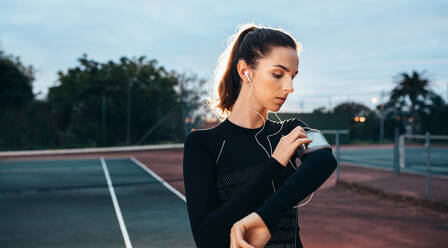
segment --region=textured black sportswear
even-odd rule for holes
[[[308,126],[298,119],[294,118],[279,122],[267,120],[264,128],[249,129],[236,125],[227,119],[212,129],[201,129],[191,132],[187,137],[184,145],[183,172],[188,212],[193,236],[198,248],[215,247],[230,247],[230,232],[232,225],[252,212],[256,212],[263,220],[271,234],[271,239],[265,247],[302,247],[299,235],[299,228],[297,222],[297,208],[292,208],[308,196],[327,180],[336,167],[337,163],[330,149],[315,151],[303,157],[301,163],[296,163],[297,156],[295,153],[285,168],[276,159],[271,156],[281,137],[286,135],[297,126]],[[262,130],[256,137],[266,151],[256,142],[255,135]]]

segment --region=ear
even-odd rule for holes
[[[249,67],[245,61],[243,60],[239,60],[237,64],[237,71],[242,82],[249,82],[249,80],[246,76],[245,74],[246,72],[250,75],[248,76],[251,77],[251,72],[249,71]]]

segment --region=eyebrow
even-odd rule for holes
[[[272,66],[280,67],[288,72],[289,72],[289,69],[286,67],[282,65],[278,64],[279,65],[274,65]],[[295,72],[298,73],[298,71]]]

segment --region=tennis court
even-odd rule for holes
[[[183,195],[149,169],[138,157],[146,163],[162,163],[166,166],[179,162],[179,157],[170,156],[169,149],[165,149],[165,155],[161,150],[154,152],[149,151],[100,153],[63,155],[43,155],[31,157],[0,159],[0,247],[194,247]]]
[[[182,144],[162,146],[143,146],[139,147],[60,151],[47,151],[19,153],[0,153],[0,247],[195,247],[189,224],[183,189],[182,167],[183,149]],[[357,193],[335,185],[335,173],[315,194],[314,199],[305,207],[300,209],[301,236],[305,247],[334,247],[335,242],[342,247],[439,247],[447,242],[446,230],[446,214],[407,204],[399,203]],[[350,182],[351,179],[366,185],[382,186],[395,192],[401,192],[403,186],[407,192],[413,189],[423,191],[420,181],[425,177],[402,175],[395,178],[392,173],[357,166],[352,169],[342,165],[340,179]],[[364,156],[360,161],[367,162],[367,156],[362,153],[371,154],[373,149],[364,147],[359,148],[341,147],[342,158],[347,155]],[[434,183],[434,199],[445,199],[446,179],[436,179]],[[422,235],[429,238],[420,239]],[[410,229],[403,233],[404,228]]]

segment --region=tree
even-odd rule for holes
[[[314,109],[312,113],[315,114],[323,114],[330,113],[329,109],[328,112],[325,107],[321,106],[322,107],[319,107],[315,109]]]
[[[32,90],[32,82],[34,79],[34,70],[32,66],[25,67],[21,62],[19,57],[15,57],[11,55],[7,55],[2,51],[0,51],[0,108],[19,109],[23,107],[34,99],[34,96]]]
[[[30,120],[28,115],[28,111],[34,99],[34,95],[32,91],[32,83],[34,79],[34,71],[32,66],[25,67],[22,63],[19,57],[15,57],[11,55],[6,55],[4,51],[0,51],[0,128],[2,131],[0,134],[0,149],[20,148],[25,146],[27,142],[27,135],[29,132]]]
[[[372,140],[376,139],[378,133],[379,127],[379,121],[374,111],[373,111],[362,103],[352,102],[343,102],[334,107],[333,113],[338,114],[347,114],[351,117],[350,136],[352,139],[367,140]]]
[[[6,55],[0,50],[0,130],[8,130],[0,133],[0,150],[47,148],[123,145],[128,136],[131,144],[141,143],[180,142],[184,140],[185,134],[184,124],[185,120],[184,114],[193,124],[199,119],[198,114],[204,81],[193,74],[180,74],[174,71],[168,71],[154,59],[148,61],[144,56],[137,58],[120,58],[118,62],[111,61],[100,63],[91,59],[84,55],[78,59],[79,65],[64,71],[58,71],[58,85],[50,88],[46,100],[37,100],[32,92],[33,66],[23,66],[18,57]],[[178,90],[179,82],[183,83],[183,91]]]
[[[104,63],[98,63],[84,55],[78,60],[81,65],[58,73],[60,85],[50,88],[48,98],[49,103],[52,107],[53,120],[58,145],[69,146],[126,145],[128,132],[131,145],[142,142],[161,142],[165,140],[176,141],[183,140],[184,129],[181,105],[180,93],[175,90],[181,79],[187,84],[198,79],[193,76],[189,77],[179,74],[174,71],[168,71],[162,66],[158,66],[156,60],[148,60],[144,57],[130,59],[125,57],[120,58],[118,63],[111,61]],[[189,95],[189,91],[185,90],[184,94],[188,112],[191,112],[189,107],[194,102]],[[131,128],[127,132],[128,122]]]
[[[341,103],[334,107],[333,112],[336,113],[349,113],[352,118],[352,119],[356,116],[362,116],[360,115],[367,116],[371,111],[372,113],[372,110],[363,104],[352,101],[353,102],[345,102]]]
[[[425,112],[421,113],[422,122],[422,126],[425,131],[429,131],[432,134],[440,134],[444,135],[448,134],[448,105],[444,101],[441,96],[435,94],[430,97],[432,104],[428,106],[430,112]]]
[[[396,85],[390,93],[390,100],[385,104],[386,111],[392,114],[393,118],[401,120],[408,120],[411,124],[412,132],[421,131],[421,118],[423,113],[429,113],[429,107],[435,94],[429,89],[430,81],[424,77],[424,72],[420,73],[413,71],[412,74],[401,73],[397,76],[395,81]]]

